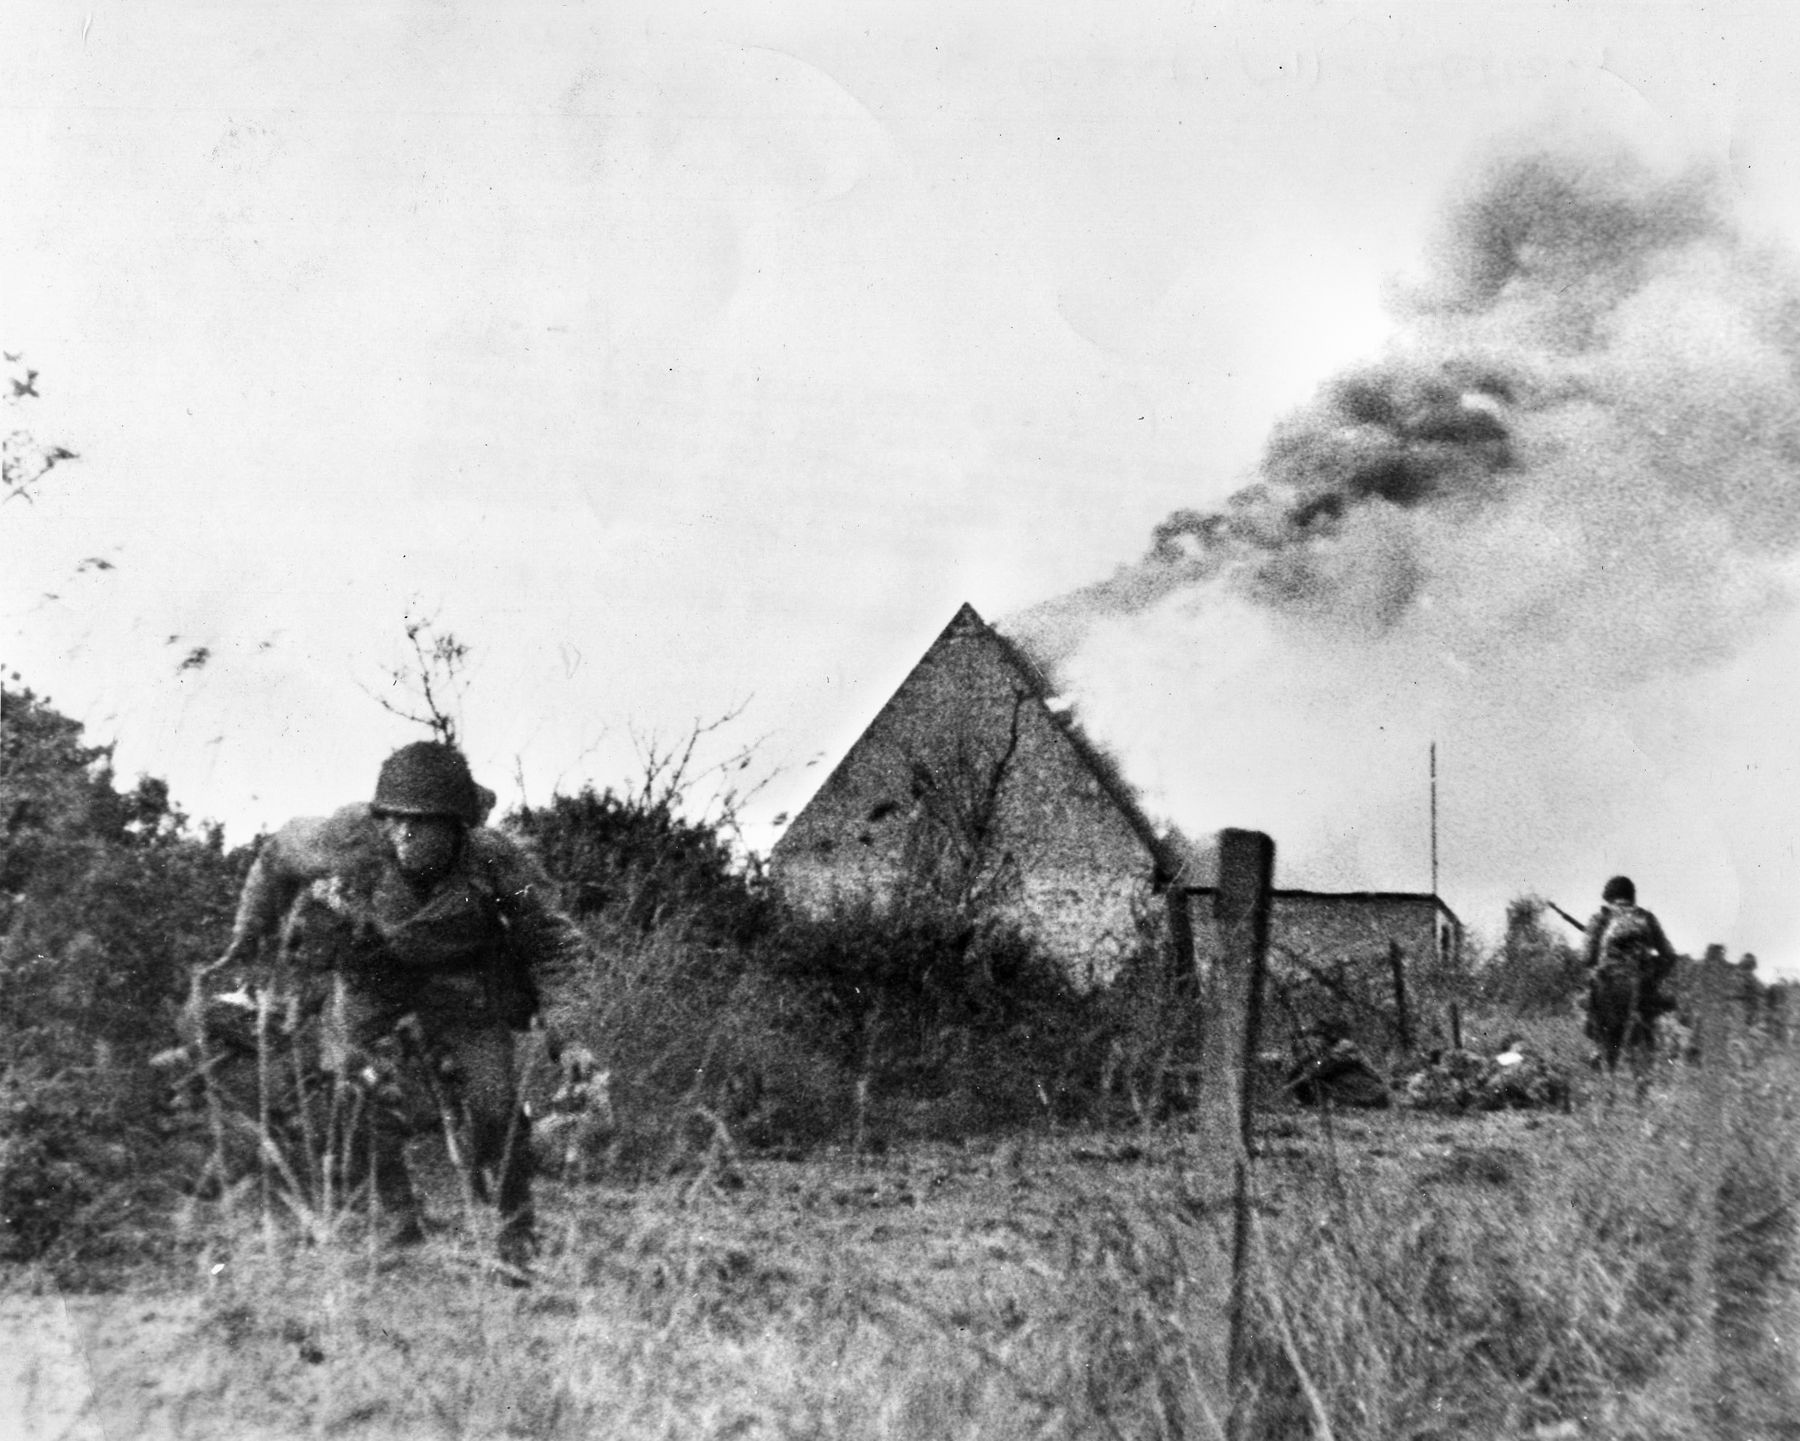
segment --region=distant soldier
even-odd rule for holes
[[[422,1239],[422,1211],[403,1155],[408,1133],[422,1113],[421,1094],[440,1110],[452,1096],[467,1118],[471,1174],[481,1195],[492,1172],[503,1262],[521,1267],[535,1249],[528,1118],[515,1087],[513,1031],[526,1029],[540,1012],[540,981],[555,989],[585,954],[582,936],[553,900],[553,887],[535,859],[511,837],[483,825],[494,796],[474,782],[462,753],[446,743],[418,742],[393,753],[380,768],[373,802],[346,806],[329,817],[293,820],[267,840],[246,879],[224,967],[253,961],[264,939],[281,934],[281,968],[320,995],[319,1060],[328,1076],[363,1088],[371,1136],[352,1149],[352,1182],[369,1181],[384,1214],[391,1245]],[[559,1031],[553,1015],[546,1017],[553,1045]]]
[[[1587,1033],[1598,1045],[1607,1071],[1616,1071],[1621,1051],[1626,1052],[1642,1085],[1655,1047],[1656,1018],[1675,1008],[1666,988],[1678,961],[1655,914],[1637,905],[1634,883],[1626,876],[1614,876],[1603,887],[1602,905],[1586,926],[1584,962],[1589,979]]]

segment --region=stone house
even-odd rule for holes
[[[966,912],[1007,919],[1035,938],[1083,986],[1109,981],[1146,929],[1164,926],[1169,886],[1198,879],[1198,860],[1178,834],[1159,832],[1147,819],[1130,788],[1054,699],[1041,672],[1024,654],[965,603],[771,850],[771,875],[788,902],[816,914],[851,898],[889,905],[922,888]]]

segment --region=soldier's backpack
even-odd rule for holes
[[[1656,945],[1653,925],[1647,913],[1636,906],[1617,904],[1603,929],[1599,948],[1600,964],[1646,975],[1660,957]]]
[[[1656,926],[1649,913],[1633,905],[1619,905],[1604,927],[1599,948],[1599,968],[1635,978],[1640,985],[1646,1011],[1653,1012],[1672,1008],[1660,988],[1668,967],[1658,940]]]

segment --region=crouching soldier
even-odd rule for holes
[[[422,1238],[422,1210],[403,1154],[408,1134],[451,1103],[466,1119],[469,1179],[499,1209],[501,1261],[521,1267],[534,1251],[529,1121],[514,1078],[514,1036],[541,1015],[540,986],[554,994],[584,956],[583,937],[554,901],[552,885],[534,858],[514,839],[483,824],[494,797],[474,782],[462,753],[446,743],[420,742],[395,751],[380,768],[372,803],[350,805],[325,818],[294,820],[268,839],[247,876],[222,970],[254,960],[263,941],[280,933],[282,967],[320,1000],[318,1058],[323,1071],[339,1084],[360,1088],[369,1135],[351,1149],[350,1183],[367,1183],[383,1213],[388,1241],[402,1245]],[[554,1053],[558,1031],[554,1013],[543,1016]]]

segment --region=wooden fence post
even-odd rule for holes
[[[1192,919],[1185,888],[1178,882],[1168,886],[1166,900],[1174,973],[1173,979],[1176,996],[1189,1001],[1197,999],[1199,989],[1199,973]]]
[[[1402,1052],[1410,1055],[1413,1047],[1405,969],[1405,952],[1399,941],[1389,940],[1389,958],[1396,1009],[1397,1037]]]
[[[1248,1277],[1250,1268],[1250,1163],[1263,986],[1268,940],[1274,856],[1273,839],[1260,832],[1226,829],[1218,837],[1219,873],[1213,909],[1219,947],[1208,998],[1205,1080],[1216,1099],[1212,1114],[1225,1123],[1213,1142],[1229,1157],[1233,1223],[1228,1323],[1227,1386],[1232,1416],[1229,1434],[1234,1438],[1243,1433],[1242,1394],[1247,1348]]]

